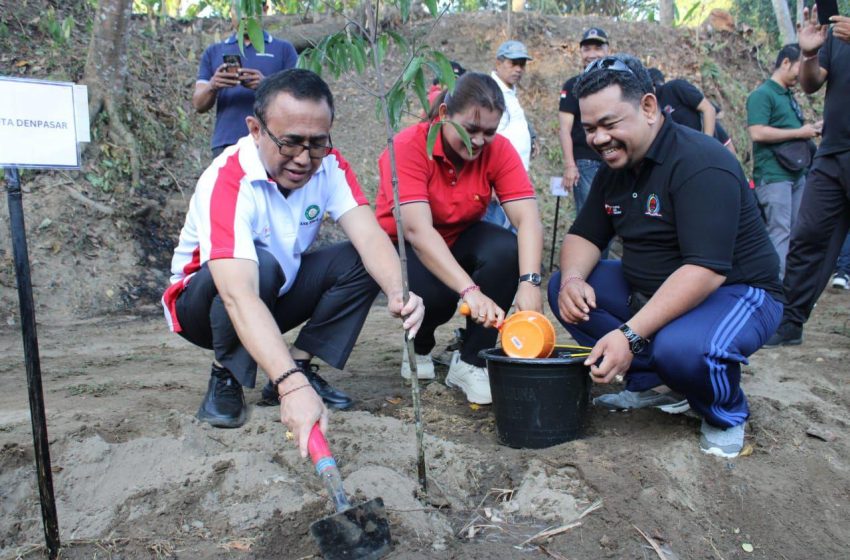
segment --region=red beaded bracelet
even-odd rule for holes
[[[462,299],[470,292],[480,290],[480,286],[473,284],[464,289],[460,292],[460,298]]]

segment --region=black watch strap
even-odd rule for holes
[[[538,273],[530,273],[519,276],[519,280],[521,282],[526,281],[530,283],[535,286],[540,286],[542,281],[542,276]]]

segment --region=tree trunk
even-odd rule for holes
[[[662,25],[668,27],[672,27],[674,22],[674,0],[660,0],[660,21]]]
[[[91,40],[89,44],[83,82],[88,86],[90,119],[93,121],[99,112],[103,109],[106,97],[120,98],[127,72],[127,59],[126,48],[132,5],[132,0],[100,0],[93,23]]]
[[[127,75],[127,46],[132,5],[132,0],[100,0],[93,23],[92,34],[89,44],[83,82],[88,86],[90,123],[93,123],[100,112],[105,109],[108,115],[110,131],[128,150],[132,176],[131,195],[139,183],[140,165],[135,138],[122,122],[120,109],[123,98],[124,83]]]
[[[783,45],[796,42],[796,33],[795,28],[791,20],[789,9],[786,0],[772,0],[772,3],[774,10]]]

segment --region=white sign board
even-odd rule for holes
[[[554,177],[550,177],[550,190],[552,195],[562,197],[569,196],[569,192],[563,187],[563,178],[560,176]]]
[[[0,76],[0,167],[61,168],[80,168],[78,142],[78,120],[75,102],[75,84],[12,78]],[[88,137],[87,122],[84,137]]]

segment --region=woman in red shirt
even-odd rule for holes
[[[491,401],[489,381],[479,350],[496,346],[497,330],[514,298],[518,309],[541,311],[540,275],[543,231],[533,187],[516,151],[507,139],[495,133],[506,106],[500,88],[489,75],[466,72],[456,83],[455,89],[434,105],[429,121],[409,127],[395,136],[394,142],[402,220],[407,251],[410,288],[424,299],[426,314],[414,344],[420,379],[435,377],[430,353],[435,345],[434,330],[455,315],[459,297],[469,305],[471,313],[462,350],[453,356],[446,383],[463,389],[470,402],[488,405]],[[396,241],[396,226],[392,211],[393,199],[389,157],[386,149],[379,159],[380,181],[376,212],[380,225]],[[517,234],[481,221],[493,192],[498,196]],[[430,126],[441,126],[431,157],[427,154],[427,137]],[[468,151],[456,127],[464,129],[470,138],[472,150]],[[402,367],[402,376],[410,377],[406,359]]]

